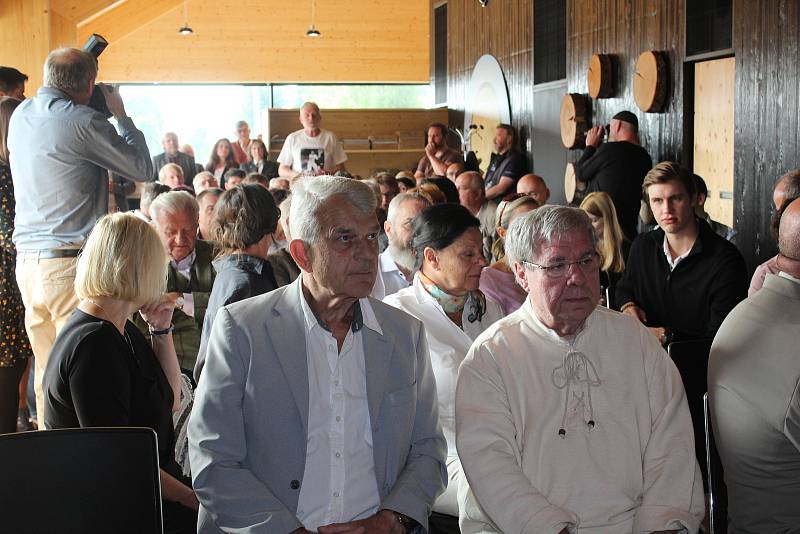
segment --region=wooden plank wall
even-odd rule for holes
[[[0,0],[0,65],[14,67],[26,74],[29,78],[26,88],[26,96],[33,96],[42,82],[42,68],[50,48],[50,33],[49,0]]]
[[[448,107],[451,111],[449,118],[451,126],[463,128],[465,99],[471,74],[477,60],[484,54],[490,54],[496,57],[503,68],[509,92],[512,125],[518,130],[521,142],[520,146],[524,151],[533,122],[533,99],[531,89],[533,82],[532,57],[532,0],[504,0],[492,1],[487,8],[481,8],[476,0],[449,0],[448,8]]]
[[[739,232],[738,243],[751,269],[775,253],[776,248],[769,234],[772,189],[778,177],[788,170],[800,167],[800,66],[798,62],[800,51],[800,3],[796,0],[734,0],[734,48],[736,57],[735,150],[735,176],[734,207],[735,227]]]
[[[670,159],[682,161],[683,98],[682,94],[684,49],[684,0],[569,0],[567,6],[567,76],[569,92],[587,93],[586,73],[591,55],[597,53],[613,54],[617,67],[616,90],[613,98],[593,100],[593,123],[606,125],[615,113],[624,109],[636,113],[639,119],[641,141],[655,162]],[[661,113],[645,113],[638,109],[633,97],[632,79],[639,54],[647,50],[667,51],[669,59],[670,81],[668,103]],[[571,151],[569,159],[574,162],[580,157],[581,151]]]

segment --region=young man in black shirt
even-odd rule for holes
[[[652,161],[646,150],[639,145],[637,116],[628,111],[621,111],[614,116],[609,125],[609,142],[602,144],[604,133],[604,126],[598,125],[588,131],[586,137],[586,148],[581,158],[576,165],[576,178],[587,183],[587,192],[603,191],[609,194],[614,202],[619,223],[626,237],[632,241],[637,234],[637,225],[643,179],[652,166]]]

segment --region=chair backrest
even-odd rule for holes
[[[63,534],[93,532],[135,533],[139,534],[162,533],[162,515],[157,437],[153,429],[116,427],[52,430],[0,435],[0,502],[4,511],[0,528],[5,532],[24,533],[58,532]]]
[[[703,395],[706,457],[709,482],[709,517],[711,534],[727,534],[727,493],[721,460],[715,442],[709,407],[708,393]]]

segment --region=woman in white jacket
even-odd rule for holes
[[[493,323],[503,317],[500,305],[487,297],[478,289],[481,271],[487,265],[481,249],[483,245],[479,221],[462,205],[448,203],[429,206],[414,219],[411,246],[417,258],[417,267],[412,286],[386,297],[383,301],[412,315],[424,323],[437,389],[440,420],[448,446],[447,466],[449,482],[445,491],[434,504],[433,511],[451,516],[458,516],[457,490],[462,469],[456,453],[455,434],[455,389],[459,367],[475,338]]]

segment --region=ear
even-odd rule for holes
[[[293,239],[289,244],[289,250],[290,254],[300,268],[306,272],[313,272],[312,265],[312,261],[310,248],[304,241],[297,239]]]
[[[496,229],[496,232],[498,236],[504,239],[505,239],[507,233],[507,229],[503,228],[502,226],[498,226]]]
[[[388,219],[383,223],[384,232],[388,235],[386,236],[391,235],[391,231],[392,225],[389,221]]]
[[[439,266],[438,257],[435,250],[430,247],[426,247],[423,251],[423,257],[426,262],[431,265],[432,269],[438,270]]]
[[[512,269],[514,272],[517,283],[526,293],[530,293],[529,285],[529,281],[527,279],[527,272],[524,267],[522,263],[518,262],[514,262]]]

